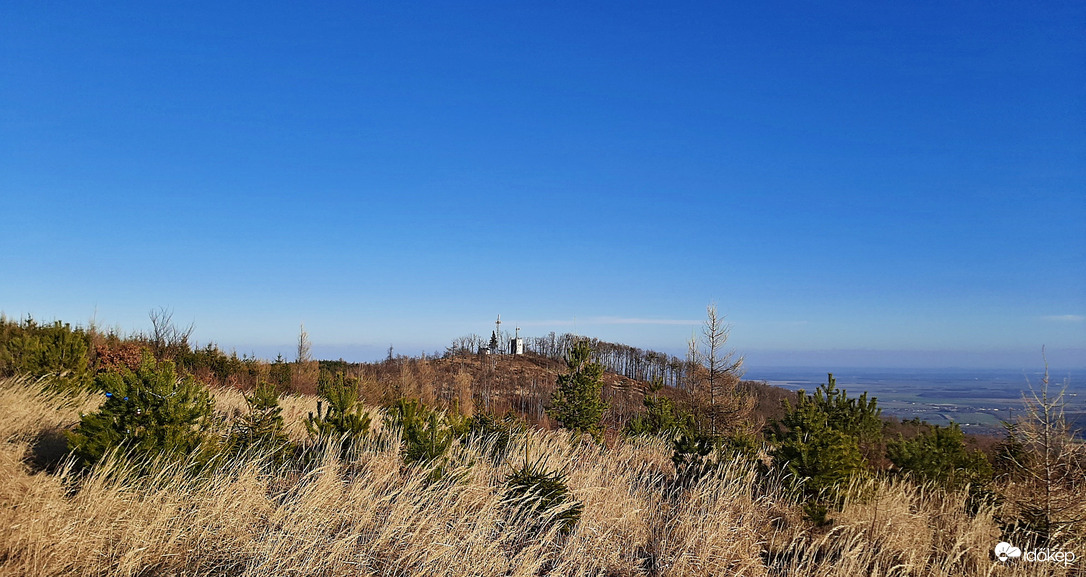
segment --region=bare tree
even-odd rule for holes
[[[292,387],[295,393],[312,394],[316,393],[319,371],[319,364],[312,359],[311,342],[303,324],[301,324],[298,338],[296,362],[292,366]]]
[[[173,311],[164,307],[149,311],[149,316],[152,326],[152,332],[150,336],[152,349],[157,359],[176,359],[179,353],[189,348],[189,340],[194,330],[194,324],[190,323],[187,327],[179,328],[173,322]]]
[[[300,324],[300,330],[298,338],[296,362],[300,363],[305,363],[312,360],[311,351],[311,343],[308,334],[305,329],[304,324]]]
[[[1065,416],[1065,387],[1055,394],[1051,394],[1048,364],[1045,359],[1045,371],[1038,390],[1031,385],[1029,393],[1023,397],[1024,415],[1008,426],[1010,448],[1005,455],[1018,475],[1009,485],[1008,492],[1019,519],[1046,541],[1058,539],[1086,523],[1086,502],[1081,493],[1086,489],[1086,448]]]
[[[694,354],[699,374],[700,391],[695,391],[696,395],[701,397],[703,413],[709,419],[709,434],[716,437],[725,422],[734,421],[745,411],[745,400],[740,398],[737,389],[740,378],[743,358],[725,349],[731,328],[718,313],[716,305],[711,303],[707,308],[707,317],[702,329],[702,342],[703,350]]]
[[[687,390],[692,396],[698,390],[701,370],[701,354],[698,347],[698,340],[693,330],[687,342],[688,347],[685,365],[685,377]]]

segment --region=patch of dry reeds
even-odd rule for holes
[[[854,492],[866,497],[847,502],[830,530],[809,527],[789,493],[742,460],[727,464],[686,490],[674,488],[668,443],[655,439],[619,440],[610,448],[573,439],[564,433],[533,430],[513,440],[509,459],[543,456],[549,468],[566,472],[574,497],[584,504],[584,513],[570,534],[518,522],[503,500],[503,481],[511,465],[492,456],[487,438],[454,445],[444,480],[432,482],[425,467],[404,465],[391,431],[375,431],[344,458],[329,450],[307,464],[276,467],[260,454],[246,453],[202,472],[170,460],[136,466],[116,456],[83,473],[66,463],[39,469],[31,457],[40,438],[72,428],[94,399],[62,399],[40,392],[40,385],[22,378],[0,382],[0,575],[24,576],[271,575],[330,576],[347,575],[460,576],[611,575],[1023,575],[1027,566],[1003,567],[990,556],[998,534],[990,509],[967,515],[963,494],[949,495],[905,482],[875,482]],[[301,421],[316,403],[313,398],[287,397],[284,412],[296,441],[305,437]],[[237,392],[216,390],[218,410],[228,416],[245,405]]]

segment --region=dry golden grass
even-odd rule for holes
[[[308,414],[315,411],[316,398],[312,396],[298,395],[285,395],[280,397],[280,404],[289,437],[295,442],[303,442],[307,437],[307,430],[305,424],[305,420]],[[247,412],[247,406],[244,396],[244,392],[236,388],[217,387],[212,389],[216,413],[225,418],[230,419],[234,418],[237,414]]]
[[[830,530],[810,528],[788,493],[741,463],[731,464],[684,493],[663,490],[673,473],[668,446],[659,440],[623,440],[608,448],[571,441],[567,435],[535,430],[514,441],[511,455],[545,456],[549,467],[566,471],[574,495],[585,504],[583,517],[568,536],[554,530],[538,535],[514,522],[502,501],[502,483],[510,465],[490,460],[484,442],[455,447],[450,458],[454,480],[428,484],[425,470],[403,466],[397,447],[375,433],[344,460],[332,452],[306,469],[271,469],[256,455],[244,455],[200,476],[176,463],[156,463],[147,477],[135,477],[123,460],[105,461],[84,475],[65,465],[48,472],[38,470],[30,458],[33,444],[76,425],[80,411],[94,408],[94,399],[66,400],[40,393],[38,383],[15,379],[0,383],[0,576],[117,575],[294,575],[507,576],[564,575],[1027,575],[1054,567],[1020,563],[1004,568],[989,553],[999,536],[991,511],[966,515],[963,495],[946,495],[901,482],[876,482],[856,493],[870,496],[847,504]],[[303,418],[316,405],[313,398],[294,397],[283,400],[293,438],[304,439]],[[228,416],[245,405],[237,391],[215,391],[219,411]],[[1054,574],[1069,574],[1070,569],[1054,568]]]

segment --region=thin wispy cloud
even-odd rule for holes
[[[595,317],[585,320],[586,324],[635,324],[658,325],[699,325],[703,323],[703,320],[667,319],[623,318],[625,317]]]
[[[655,319],[647,318],[598,316],[572,319],[529,321],[519,323],[520,326],[550,326],[557,325],[561,326],[584,325],[675,325],[686,326],[703,324],[703,320],[671,319]]]
[[[1086,316],[1082,315],[1068,314],[1066,315],[1050,315],[1042,317],[1043,320],[1055,322],[1077,323],[1086,322]]]

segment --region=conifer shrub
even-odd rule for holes
[[[740,433],[728,436],[720,435],[700,434],[696,432],[685,432],[676,436],[672,442],[672,455],[671,459],[677,473],[671,484],[672,488],[682,490],[691,488],[707,476],[727,465],[738,460],[756,468],[763,473],[767,472],[765,467],[757,457],[761,442],[756,436]]]
[[[678,435],[672,442],[672,462],[675,468],[676,475],[671,487],[681,490],[690,488],[695,485],[704,477],[719,467],[723,460],[715,440],[710,436],[691,432]]]
[[[648,386],[651,394],[646,394],[642,401],[645,410],[636,415],[623,426],[623,433],[628,436],[645,435],[655,436],[660,435],[673,436],[694,434],[695,425],[693,415],[676,404],[673,400],[658,393],[663,387],[663,381],[655,380]]]
[[[267,376],[267,364],[253,356],[244,355],[239,357],[236,351],[226,353],[212,342],[203,347],[190,350],[186,347],[174,347],[174,359],[181,369],[194,375],[205,382],[232,388],[243,388],[254,387]]]
[[[269,373],[268,378],[269,382],[279,391],[289,391],[292,387],[291,377],[292,375],[291,366],[280,353],[267,370]]]
[[[414,436],[418,430],[424,428],[430,416],[435,412],[417,399],[400,398],[386,407],[383,421],[386,428],[399,428],[401,432],[401,440],[410,435]]]
[[[464,414],[458,410],[458,406],[454,403],[444,414],[444,420],[446,425],[451,431],[454,438],[464,440],[469,438],[472,430],[473,418]]]
[[[416,399],[399,399],[386,410],[385,427],[399,428],[401,432],[401,445],[404,464],[421,466],[429,469],[427,476],[429,481],[435,482],[443,478],[448,470],[448,453],[455,439],[466,435],[470,427],[468,420],[457,413],[448,413],[443,415]]]
[[[340,448],[341,455],[346,455],[353,443],[364,437],[369,431],[372,416],[364,409],[359,393],[359,383],[357,378],[346,377],[340,372],[333,377],[324,376],[318,384],[319,397],[316,413],[310,412],[306,420],[306,426],[311,438],[315,440],[320,447],[329,442],[337,442]]]
[[[529,534],[545,532],[556,525],[560,533],[569,534],[583,513],[583,503],[574,499],[567,483],[568,479],[564,472],[548,470],[545,457],[540,457],[532,463],[526,447],[524,463],[514,469],[505,477],[502,503],[511,509],[513,522],[521,525],[522,529]]]
[[[887,444],[887,457],[900,472],[910,475],[922,482],[932,482],[948,490],[957,490],[967,486],[977,489],[989,485],[993,475],[991,464],[982,452],[975,450],[971,451],[966,447],[964,434],[955,422],[945,427],[921,423],[917,420],[910,423],[921,429],[915,438],[906,439],[902,434]]]
[[[69,445],[80,462],[86,466],[96,463],[112,450],[118,449],[136,458],[151,458],[162,455],[170,457],[195,457],[197,462],[206,462],[216,450],[216,440],[211,432],[216,424],[213,412],[213,402],[208,389],[188,375],[179,375],[172,362],[157,363],[146,353],[138,371],[124,370],[101,373],[95,377],[94,387],[106,395],[106,400],[95,413],[83,415],[76,430],[69,434]]]
[[[561,375],[557,378],[557,387],[551,399],[551,407],[546,411],[565,428],[580,434],[588,434],[598,441],[602,440],[603,434],[602,417],[608,406],[602,397],[602,381],[603,369],[602,365],[591,360],[592,351],[587,341],[580,341],[570,348],[566,358],[568,373]]]
[[[279,394],[275,385],[262,381],[253,391],[244,397],[248,409],[246,413],[237,415],[231,430],[231,446],[235,453],[254,450],[269,453],[277,464],[282,463],[291,451],[291,445],[286,430],[279,399]]]
[[[812,396],[800,390],[795,408],[785,401],[786,413],[782,419],[772,424],[768,431],[768,437],[773,444],[772,457],[774,466],[788,477],[806,503],[805,508],[810,518],[817,523],[825,522],[828,511],[840,504],[851,481],[867,473],[867,465],[860,446],[873,446],[881,442],[882,423],[876,399],[867,400],[866,393],[857,398],[849,398],[846,391],[837,389],[835,380],[830,373],[827,384],[819,386]]]
[[[445,421],[435,412],[431,411],[424,419],[404,428],[404,460],[406,464],[429,464],[443,458],[451,447],[454,439],[454,433]]]
[[[90,341],[86,331],[58,321],[51,324],[39,324],[29,316],[24,322],[13,322],[0,316],[0,376],[28,375],[35,378],[46,377],[43,382],[54,391],[72,393],[86,390],[93,381],[89,357]]]
[[[480,413],[473,416],[470,421],[470,437],[478,439],[486,439],[489,443],[491,456],[496,459],[505,459],[511,442],[517,436],[524,433],[528,427],[527,423],[511,411],[499,417],[491,413]]]

